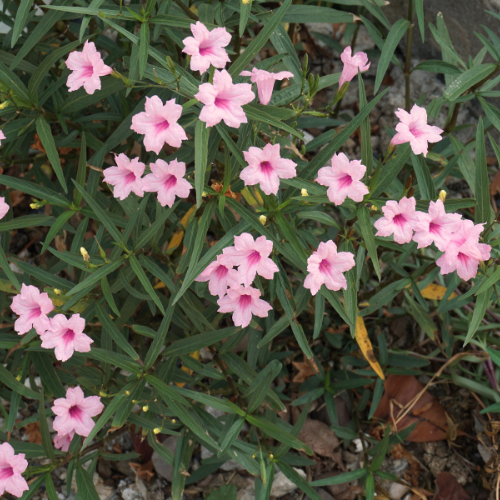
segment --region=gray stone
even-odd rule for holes
[[[271,497],[274,497],[278,498],[296,490],[297,486],[284,475],[283,472],[280,471],[275,474],[273,484],[271,490]],[[304,471],[300,469],[294,468],[295,471],[305,479],[306,475]]]
[[[409,487],[398,483],[393,482],[390,486],[388,491],[390,499],[393,500],[401,500],[404,495],[409,491]]]
[[[172,483],[173,467],[160,457],[159,453],[153,452],[152,459],[154,468],[157,474],[162,477],[166,479]],[[177,436],[170,436],[163,441],[163,445],[167,448],[174,454],[176,449],[178,438]]]

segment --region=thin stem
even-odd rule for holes
[[[409,0],[408,13],[408,20],[410,24],[408,28],[407,37],[407,45],[405,67],[404,71],[405,81],[405,107],[407,112],[411,111],[410,110],[411,104],[410,88],[411,62],[412,47],[413,29],[413,0]]]

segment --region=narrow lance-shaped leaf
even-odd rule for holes
[[[196,203],[198,208],[201,206],[205,180],[205,176],[207,167],[208,143],[209,135],[209,130],[204,122],[197,120],[195,128],[195,177]]]
[[[487,167],[485,146],[484,129],[482,117],[480,117],[478,123],[476,134],[476,156],[475,161],[476,165],[475,186],[475,194],[478,202],[475,211],[475,223],[488,223],[490,219],[491,209],[490,204],[489,181]]]

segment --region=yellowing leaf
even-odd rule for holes
[[[196,351],[191,353],[188,355],[197,360],[199,360],[200,356],[200,355],[199,351]],[[181,370],[189,374],[190,375],[194,372],[188,368],[184,366],[182,366]],[[182,388],[185,386],[185,383],[177,382],[174,384]]]
[[[366,359],[370,365],[377,374],[382,380],[386,380],[385,379],[383,372],[379,364],[374,355],[373,348],[370,340],[368,334],[364,321],[362,317],[358,315],[356,323],[355,339],[363,354]]]
[[[167,248],[167,252],[171,252],[179,246],[182,241],[184,235],[184,231],[180,230],[175,233],[172,238]],[[188,220],[190,216],[196,209],[196,205],[193,205],[183,217],[180,222],[183,227],[185,228]]]

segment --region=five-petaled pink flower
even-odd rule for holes
[[[16,455],[12,446],[7,442],[0,445],[0,495],[2,495],[6,492],[18,497],[22,496],[24,491],[30,490],[26,480],[21,476],[28,466],[28,462],[25,458],[25,454],[21,453]]]
[[[209,290],[212,295],[222,298],[226,293],[228,288],[234,285],[238,285],[239,275],[237,271],[231,265],[223,263],[223,255],[219,255],[216,260],[207,266],[207,268],[194,280],[200,282],[209,282]]]
[[[74,388],[68,388],[66,394],[66,398],[60,398],[55,400],[52,410],[56,416],[53,423],[53,428],[61,435],[69,434],[73,431],[77,434],[84,437],[88,436],[95,424],[91,417],[99,415],[105,407],[100,401],[100,397],[96,396],[90,396],[85,398],[83,391],[79,386]]]
[[[0,144],[1,146],[1,141],[5,139],[6,139],[6,137],[4,133],[2,133],[4,132],[0,130]]]
[[[445,210],[444,203],[439,199],[435,202],[431,200],[428,213],[417,212],[418,221],[414,228],[415,232],[413,236],[413,240],[418,243],[418,248],[423,248],[428,246],[433,242],[439,250],[444,251],[449,243],[452,233],[456,231],[460,225],[461,215],[456,213],[447,214]]]
[[[444,254],[437,259],[436,263],[441,269],[441,274],[447,274],[456,270],[459,277],[465,280],[468,280],[476,276],[478,268],[479,262],[490,259],[491,246],[487,244],[478,243],[480,235],[483,230],[483,224],[474,225],[473,221],[467,220],[461,220],[458,229],[452,234],[447,243]]]
[[[132,192],[141,197],[144,197],[144,189],[142,177],[145,168],[145,164],[139,161],[139,156],[131,160],[123,153],[115,156],[116,167],[109,167],[104,170],[104,182],[114,186],[114,197],[124,201]]]
[[[266,279],[272,279],[274,274],[280,270],[270,257],[273,247],[272,241],[267,240],[265,236],[260,236],[255,241],[251,234],[245,232],[239,236],[234,236],[234,246],[225,248],[221,257],[220,261],[228,266],[238,266],[239,283],[249,286],[258,274]]]
[[[180,147],[183,140],[187,140],[187,136],[182,126],[177,123],[182,113],[182,106],[175,103],[175,99],[171,99],[164,104],[158,96],[154,96],[150,98],[146,96],[145,111],[137,114],[132,117],[132,122],[131,129],[139,134],[144,134],[144,145],[147,151],[153,151],[158,155],[165,143],[176,148]]]
[[[25,334],[34,328],[39,335],[43,334],[46,330],[50,328],[50,320],[47,315],[54,309],[53,304],[47,293],[40,293],[39,289],[31,285],[22,284],[21,293],[13,298],[11,307],[12,311],[19,316],[14,325],[15,329],[19,335]]]
[[[377,230],[376,236],[388,236],[393,235],[395,242],[402,244],[410,242],[412,238],[414,228],[418,222],[418,215],[415,209],[416,205],[416,201],[414,197],[409,198],[404,197],[398,202],[390,199],[382,209],[384,216],[378,219],[374,225]]]
[[[250,324],[253,315],[263,318],[267,316],[272,307],[269,303],[259,298],[262,295],[260,290],[252,287],[240,285],[235,285],[227,290],[227,295],[221,298],[219,298],[217,302],[219,306],[218,312],[226,313],[233,312],[232,318],[235,326],[240,326],[244,328]]]
[[[344,202],[346,197],[358,202],[362,202],[364,197],[369,191],[365,184],[361,181],[366,171],[366,167],[362,165],[360,160],[356,160],[350,161],[344,153],[340,153],[333,156],[331,160],[331,167],[323,167],[318,172],[317,182],[322,185],[328,186],[327,194],[330,201],[336,205],[340,205]]]
[[[252,185],[259,184],[261,189],[266,195],[277,194],[279,189],[280,178],[289,179],[296,176],[296,163],[289,159],[280,158],[280,144],[273,145],[268,144],[262,149],[255,147],[250,147],[248,151],[243,152],[246,162],[250,165],[241,170],[240,177],[245,183],[245,185]]]
[[[251,83],[256,83],[257,85],[259,100],[261,104],[266,105],[270,102],[274,86],[276,80],[280,81],[286,78],[290,78],[294,76],[290,71],[285,71],[274,73],[259,69],[255,67],[251,71],[244,71],[239,74],[242,76],[251,76]]]
[[[0,197],[0,219],[1,219],[6,215],[10,208],[10,206],[5,202],[5,198],[4,197]]]
[[[344,83],[349,82],[358,74],[358,67],[361,72],[367,71],[369,68],[371,63],[368,62],[368,57],[366,53],[362,52],[358,52],[352,55],[352,48],[349,46],[344,49],[341,55],[341,59],[344,64],[341,75],[339,81],[339,90],[343,85]]]
[[[66,452],[68,451],[72,440],[76,432],[72,431],[68,434],[57,434],[54,438],[54,446],[56,449],[60,449],[61,451]]]
[[[67,82],[69,88],[69,92],[73,92],[83,86],[85,90],[88,94],[92,94],[97,90],[101,90],[101,84],[100,77],[111,74],[112,68],[104,64],[100,53],[96,49],[96,45],[92,42],[86,41],[83,48],[82,52],[71,52],[66,61],[66,66],[73,71],[68,77]]]
[[[190,67],[192,71],[198,71],[202,74],[209,69],[210,65],[216,68],[224,68],[227,62],[231,62],[225,48],[231,41],[231,36],[224,27],[219,27],[209,31],[205,25],[199,21],[190,26],[193,37],[188,37],[183,40],[184,46],[183,52],[191,56]]]
[[[247,119],[242,106],[251,102],[255,96],[251,89],[251,84],[245,83],[233,84],[230,74],[225,70],[220,71],[216,70],[213,79],[213,84],[207,83],[199,85],[199,91],[194,97],[199,101],[205,105],[200,112],[199,119],[211,127],[223,120],[229,127],[238,128],[243,123],[247,123]]]
[[[150,163],[151,174],[146,175],[143,180],[144,192],[156,192],[161,206],[165,206],[172,207],[175,201],[175,197],[184,198],[188,197],[189,193],[192,188],[189,182],[183,178],[186,172],[186,166],[184,162],[179,162],[175,159],[168,163],[163,160],[159,159],[154,163]]]
[[[428,143],[436,143],[442,140],[441,134],[444,133],[442,129],[436,126],[431,126],[427,124],[427,114],[426,109],[415,104],[409,113],[400,108],[395,113],[400,120],[396,127],[396,135],[392,138],[391,143],[395,145],[401,144],[409,142],[414,155],[423,154],[426,158],[428,150]]]
[[[304,287],[310,289],[312,295],[316,295],[323,284],[330,290],[337,291],[342,288],[347,289],[347,282],[345,277],[342,273],[351,269],[355,264],[353,254],[349,252],[337,252],[337,245],[330,239],[327,243],[321,242],[316,250],[308,259],[307,269],[308,273],[304,282]]]
[[[90,344],[94,343],[90,337],[83,333],[85,326],[85,319],[81,318],[79,314],[72,315],[68,320],[64,314],[56,314],[50,321],[50,327],[46,332],[40,335],[42,342],[41,347],[49,349],[55,347],[55,358],[61,361],[66,361],[73,355],[74,351],[83,352],[90,352]]]

